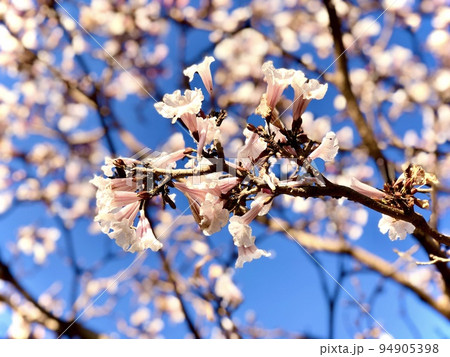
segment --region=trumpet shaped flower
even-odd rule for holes
[[[339,148],[338,144],[338,140],[334,132],[328,132],[324,138],[319,146],[309,155],[309,160],[313,160],[317,158],[320,158],[325,161],[333,161],[338,152]]]
[[[211,63],[216,60],[211,56],[206,56],[203,61],[199,64],[195,64],[187,68],[182,73],[189,78],[189,83],[193,80],[195,72],[199,74],[206,88],[211,96],[213,88],[212,77],[210,67]]]

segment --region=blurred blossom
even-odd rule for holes
[[[261,66],[269,48],[268,44],[263,35],[251,28],[247,28],[237,33],[231,38],[226,38],[217,45],[214,51],[214,56],[222,61],[227,71],[226,77],[220,81],[216,79],[221,85],[225,81],[240,81],[249,77],[260,77],[261,71]],[[218,69],[216,76],[219,76],[222,70]]]
[[[8,210],[10,208],[14,198],[14,194],[12,192],[6,191],[8,192],[0,192],[0,214],[2,214]]]
[[[60,231],[55,228],[46,228],[42,227],[38,228],[34,226],[27,226],[19,228],[17,246],[22,252],[28,255],[33,255],[34,261],[37,264],[43,264],[49,254],[55,251],[57,241],[60,237]]]
[[[215,292],[217,296],[221,297],[226,305],[237,306],[242,302],[243,298],[241,291],[238,288],[232,281],[232,276],[230,272],[219,275],[217,279],[215,285]]]

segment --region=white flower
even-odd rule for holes
[[[190,90],[186,89],[183,96],[180,90],[176,90],[171,94],[165,94],[162,102],[159,102],[154,105],[159,114],[166,118],[172,119],[172,123],[175,123],[178,118],[181,118],[188,128],[190,129],[189,124],[193,117],[200,111],[204,97],[200,89]]]
[[[225,178],[219,179],[217,174],[202,175],[202,181],[194,183],[190,181],[186,183],[174,182],[174,186],[184,194],[188,199],[193,216],[205,235],[211,235],[219,231],[228,223],[229,211],[223,207],[224,202],[220,197],[221,194],[225,194],[237,184],[239,178]]]
[[[328,84],[320,84],[316,79],[311,79],[306,82],[306,78],[302,71],[297,71],[292,81],[292,86],[294,90],[293,115],[294,121],[301,117],[309,103],[310,103],[313,98],[318,100],[323,99],[328,87]]]
[[[352,177],[351,180],[350,188],[368,197],[375,199],[383,199],[386,195],[385,193],[364,183],[360,181],[354,177]]]
[[[183,159],[187,153],[188,153],[186,149],[183,149],[176,151],[169,154],[165,152],[163,152],[156,156],[147,158],[144,160],[147,161],[151,164],[151,166],[155,168],[166,169],[172,169],[176,168],[176,162],[179,160]]]
[[[236,267],[242,267],[245,262],[249,262],[262,256],[270,257],[270,253],[256,248],[255,244],[255,238],[252,234],[252,230],[249,224],[259,215],[264,215],[270,210],[271,204],[272,196],[266,193],[260,192],[256,196],[251,205],[250,210],[246,212],[243,216],[234,216],[230,218],[230,223],[228,227],[230,234],[232,235],[234,244],[238,247],[238,258],[236,263]]]
[[[251,205],[249,210],[245,214],[241,216],[234,216],[230,218],[230,223],[228,228],[230,233],[233,237],[234,244],[239,247],[243,246],[248,247],[254,244],[254,237],[252,237],[252,231],[250,224],[257,216],[261,216],[267,214],[271,207],[272,203],[272,195],[262,192],[261,192],[256,195],[254,200]]]
[[[338,144],[338,140],[334,132],[328,132],[324,138],[319,146],[309,155],[309,159],[312,160],[319,158],[323,159],[325,161],[333,161],[338,152],[339,147]]]
[[[115,240],[116,244],[120,246],[123,250],[131,252],[140,252],[149,248],[153,251],[157,251],[162,248],[162,244],[155,236],[148,220],[145,215],[145,211],[141,209],[139,221],[137,227],[133,227],[133,222],[129,220],[125,219],[115,222],[111,226],[113,231],[108,234],[110,238]]]
[[[267,83],[266,97],[265,98],[268,106],[273,109],[276,105],[280,99],[285,88],[290,85],[294,76],[296,72],[295,70],[282,68],[278,69],[275,68],[272,61],[268,61],[263,64],[262,69],[264,75],[264,79]]]
[[[248,247],[238,247],[238,258],[235,264],[236,269],[237,268],[242,268],[244,263],[249,262],[253,260],[258,259],[262,256],[268,257],[272,254],[264,250],[259,249],[254,245],[252,245]]]
[[[112,231],[107,234],[111,239],[115,240],[116,244],[122,248],[123,250],[127,251],[129,247],[131,242],[135,240],[135,231],[130,224],[129,220],[124,220],[120,221],[116,221],[111,224]]]
[[[206,88],[210,95],[211,95],[213,88],[212,77],[210,67],[211,63],[216,60],[210,56],[206,56],[203,61],[203,62],[199,64],[195,64],[187,68],[182,73],[189,78],[189,82],[193,81],[194,73],[198,72]]]
[[[19,229],[17,247],[23,252],[28,255],[33,255],[35,264],[43,264],[49,253],[55,252],[57,240],[60,238],[60,231],[55,228],[37,228],[33,226],[26,226]]]
[[[248,247],[254,244],[255,239],[252,235],[252,231],[251,227],[243,222],[242,216],[234,216],[230,218],[230,222],[228,228],[229,231],[233,238],[234,244],[239,247],[243,246],[244,247]]]
[[[198,134],[198,143],[197,152],[199,159],[202,155],[203,147],[211,143],[215,139],[220,140],[220,128],[216,124],[216,118],[214,117],[209,118],[205,119],[197,117],[196,130]]]
[[[199,224],[205,235],[209,236],[215,233],[220,231],[228,222],[229,215],[229,211],[223,208],[223,201],[218,197],[211,194],[207,192],[204,203],[200,207],[199,213],[201,218],[200,224]]]
[[[401,220],[397,220],[389,216],[383,214],[378,224],[381,233],[386,234],[389,230],[389,238],[393,241],[397,239],[401,239],[401,240],[405,239],[407,234],[413,233],[415,228],[413,224]]]
[[[239,149],[237,154],[239,162],[241,162],[245,168],[250,169],[252,164],[261,154],[267,147],[267,144],[258,134],[251,131],[246,128],[243,132],[246,138],[244,146]]]
[[[154,234],[149,221],[145,215],[145,211],[141,209],[140,215],[139,223],[138,223],[133,241],[130,241],[130,246],[127,251],[134,252],[140,252],[145,250],[149,248],[153,251],[157,251],[162,248],[163,244],[158,240]]]

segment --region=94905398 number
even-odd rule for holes
[[[412,343],[408,344],[379,344],[379,351],[381,354],[384,353],[396,354],[400,353],[404,354],[411,353],[425,353],[423,354],[437,353],[439,352],[439,348],[438,344],[429,344]]]

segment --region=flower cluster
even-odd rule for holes
[[[261,65],[267,87],[256,110],[265,123],[258,126],[247,124],[243,131],[245,142],[237,151],[237,156],[234,161],[224,156],[224,143],[221,137],[221,126],[228,114],[223,110],[219,112],[213,110],[208,114],[202,109],[205,98],[201,89],[176,90],[171,94],[165,94],[161,102],[155,104],[156,112],[175,123],[179,120],[196,144],[196,148],[184,147],[171,153],[164,153],[141,159],[135,158],[107,159],[103,170],[107,178],[97,176],[91,181],[97,188],[97,200],[98,212],[95,218],[104,232],[126,251],[135,252],[149,248],[155,251],[161,248],[162,244],[155,235],[146,214],[150,200],[175,207],[174,194],[168,193],[175,189],[182,193],[188,202],[195,221],[204,235],[209,236],[220,231],[226,225],[239,252],[235,267],[241,267],[245,263],[271,254],[256,247],[251,225],[253,221],[268,213],[276,196],[283,193],[280,189],[305,187],[314,185],[326,186],[320,173],[312,164],[313,160],[333,161],[339,150],[337,135],[329,130],[320,143],[310,139],[302,126],[302,115],[312,99],[322,100],[327,90],[327,85],[322,85],[316,80],[308,80],[302,71],[274,67],[272,60]],[[413,195],[413,186],[432,183],[434,178],[411,166],[393,185],[380,191],[353,178],[350,187],[371,198],[395,206],[419,202]],[[183,73],[192,81],[197,72],[212,100],[214,91],[210,66],[215,58],[207,56],[202,63],[187,68]],[[389,232],[390,239],[403,238],[415,228],[411,224],[383,216],[379,226],[382,233]],[[284,122],[276,108],[287,86],[292,86],[295,96],[292,104],[293,120],[290,124]],[[292,169],[281,177],[277,174],[273,164],[279,159],[289,161]],[[176,169],[178,163],[185,163],[185,169]]]

